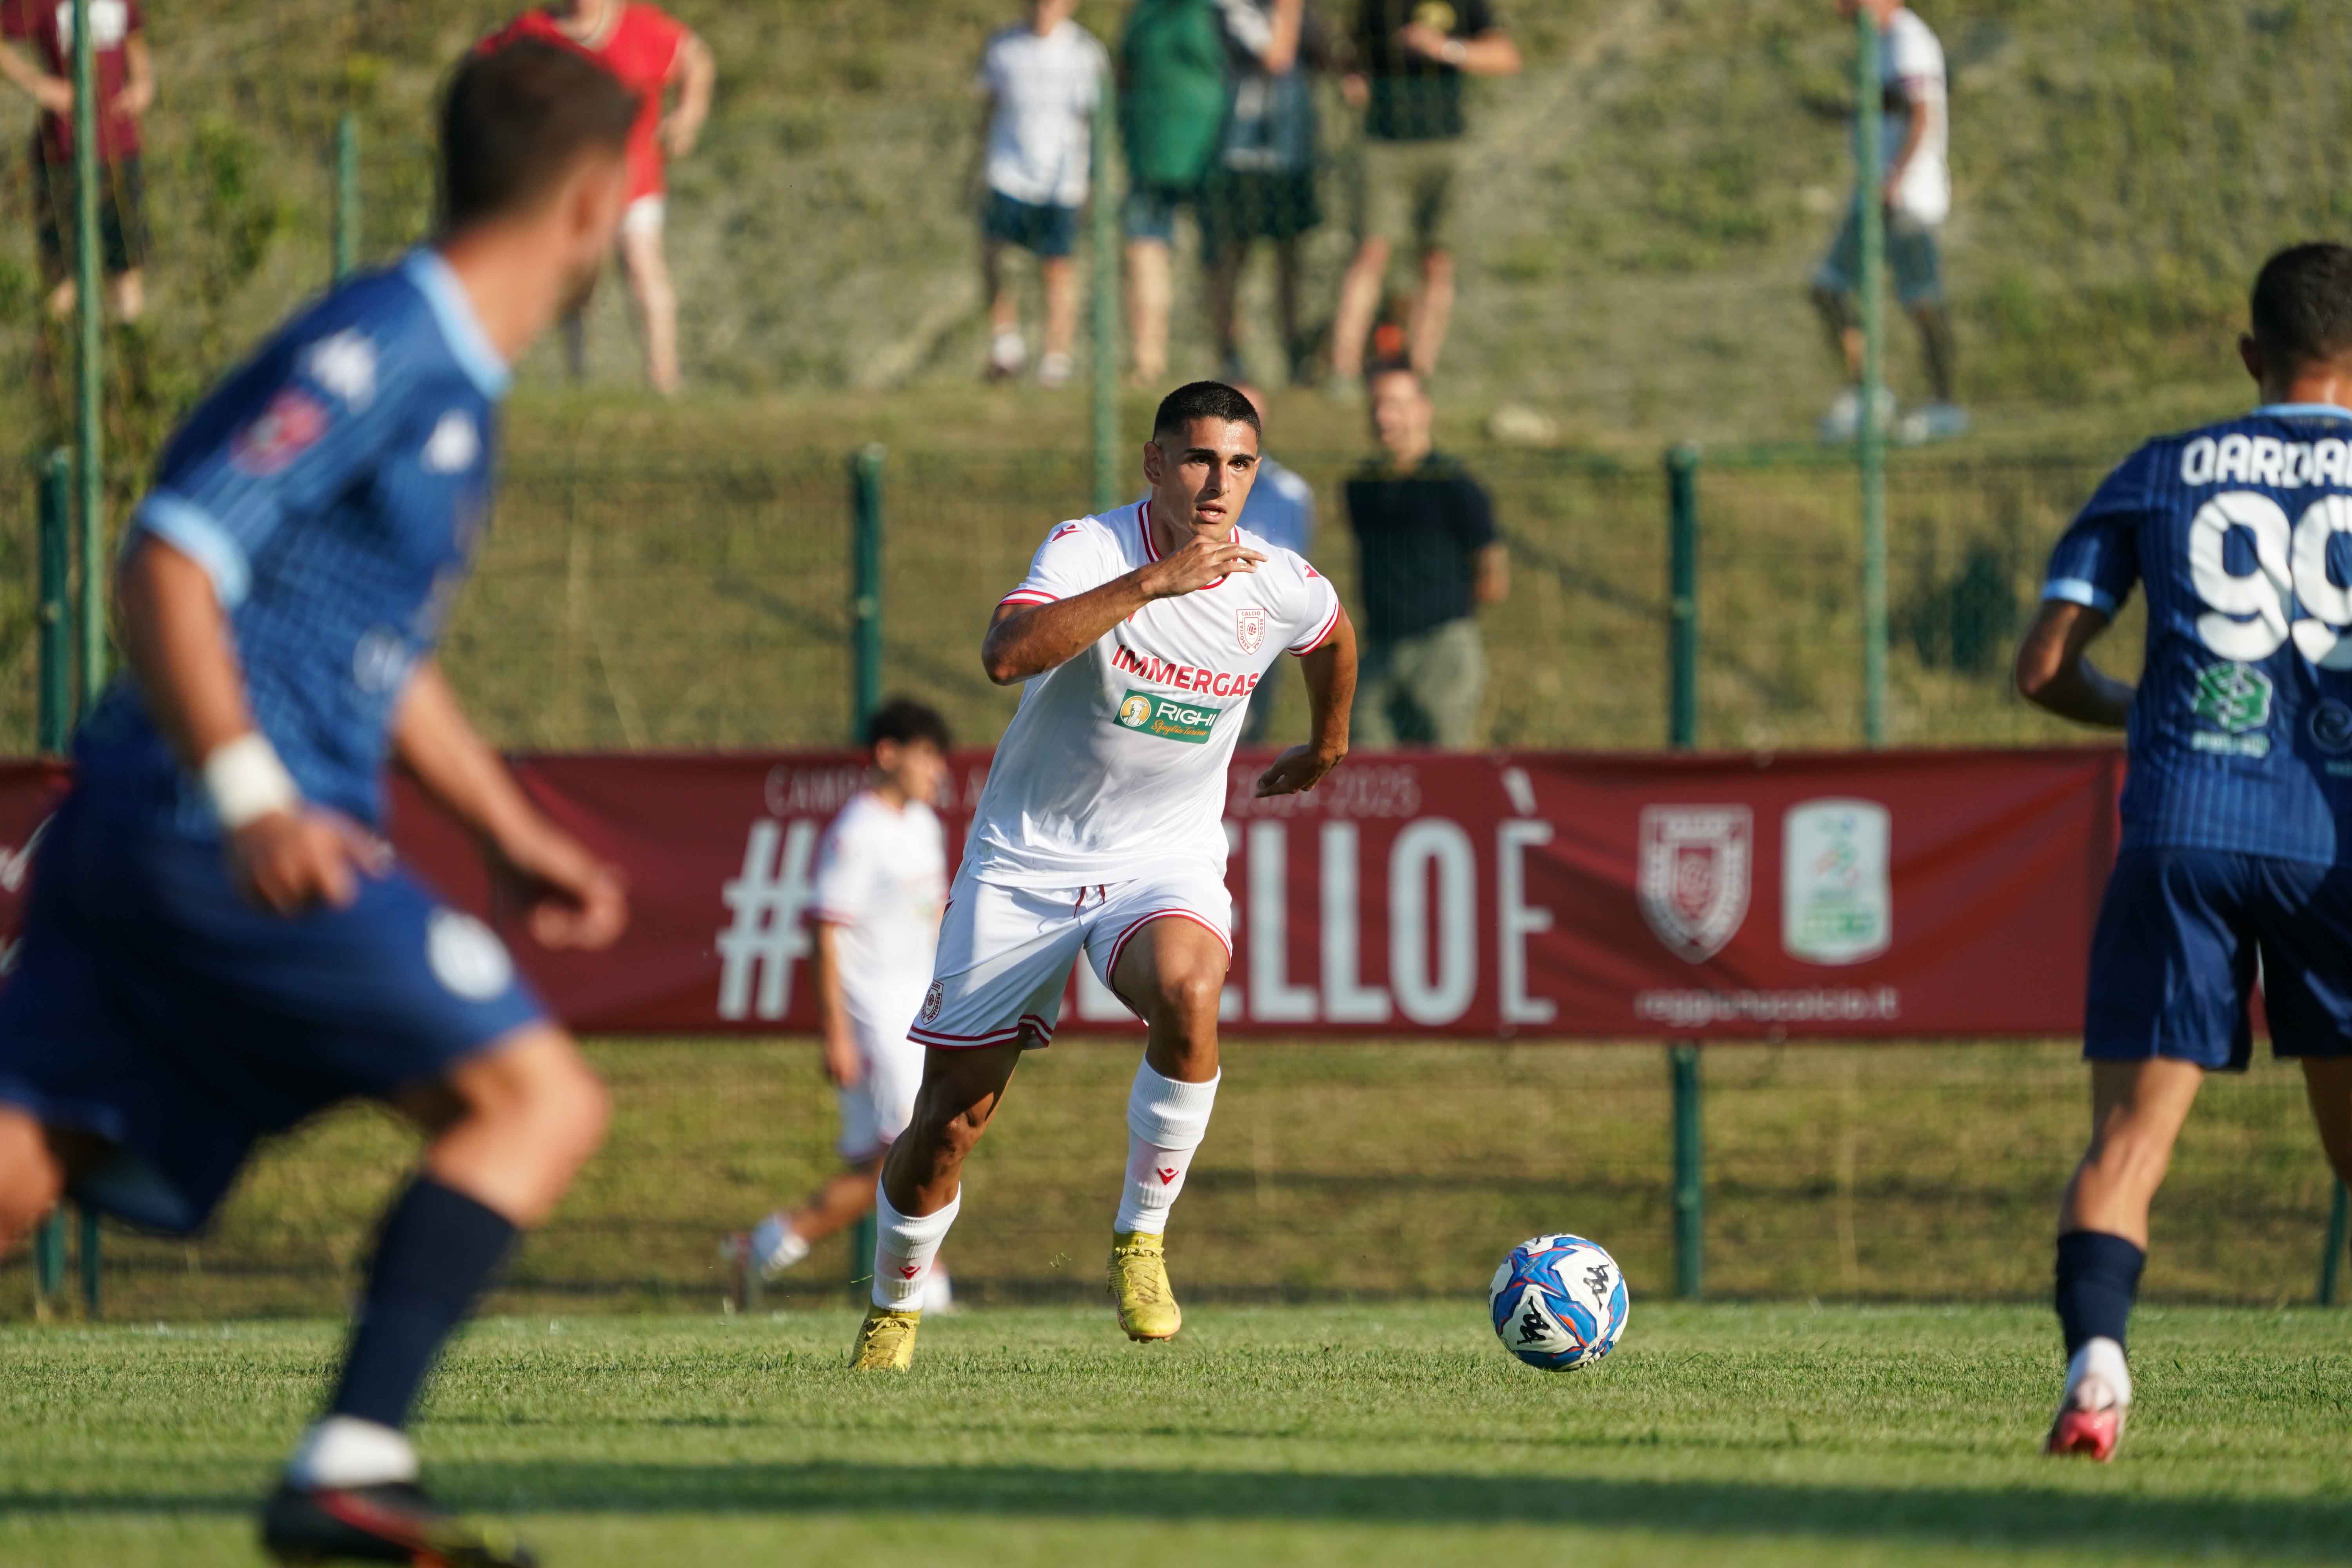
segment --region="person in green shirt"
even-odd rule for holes
[[[1419,248],[1421,284],[1407,327],[1411,366],[1424,378],[1434,372],[1448,328],[1454,295],[1454,264],[1447,236],[1466,123],[1463,105],[1465,77],[1510,75],[1520,69],[1521,57],[1491,0],[1360,0],[1354,35],[1358,72],[1344,80],[1348,99],[1365,110],[1359,249],[1343,280],[1333,327],[1334,390],[1351,394],[1359,379],[1393,247],[1410,235]]]
[[[1135,0],[1119,47],[1119,122],[1130,186],[1123,213],[1129,277],[1129,337],[1136,384],[1157,387],[1166,379],[1172,279],[1171,247],[1178,207],[1194,206],[1221,144],[1227,110],[1226,48],[1219,0]]]

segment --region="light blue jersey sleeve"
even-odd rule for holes
[[[358,484],[367,483],[408,419],[399,363],[365,323],[330,321],[312,334],[294,333],[279,341],[219,389],[184,427],[159,466],[156,483],[133,517],[131,541],[143,533],[163,540],[194,559],[205,570],[224,607],[236,609],[251,586],[254,561],[290,520],[319,514]]]
[[[2053,552],[2042,597],[2082,605],[2112,617],[2128,597],[2140,576],[2137,532],[2153,503],[2149,478],[2156,458],[2151,447],[2143,449],[2112,472],[2063,534]]]

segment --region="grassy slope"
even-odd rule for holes
[[[638,401],[617,298],[599,305],[592,392],[527,395],[512,421],[517,473],[554,475],[563,497],[515,487],[482,584],[457,623],[452,663],[504,741],[546,745],[808,743],[841,732],[840,453],[873,437],[893,444],[892,679],[954,707],[978,734],[1007,710],[971,668],[979,609],[1024,559],[1044,523],[1084,506],[1084,395],[973,389],[979,328],[959,182],[971,136],[967,61],[1000,9],[976,0],[801,0],[752,9],[677,0],[726,61],[725,89],[703,154],[678,170],[674,237],[698,396],[668,411]],[[1801,438],[1831,383],[1798,289],[1839,196],[1843,133],[1803,106],[1838,90],[1844,40],[1811,0],[1576,0],[1522,11],[1529,72],[1480,90],[1478,174],[1465,195],[1465,298],[1447,387],[1450,442],[1474,446],[1493,403],[1528,401],[1625,468],[1595,481],[1561,458],[1487,454],[1507,522],[1525,547],[1520,595],[1493,618],[1492,735],[1513,743],[1637,746],[1659,739],[1663,502],[1653,456],[1663,440]],[[2340,33],[2314,7],[2136,0],[2091,30],[2057,0],[2005,0],[1937,16],[1957,63],[1960,207],[1949,249],[1986,439],[1895,485],[1895,739],[2024,741],[2064,735],[2002,695],[1996,657],[2054,528],[2132,436],[2242,401],[2225,346],[2246,271],[2278,239],[2341,226],[2350,189]],[[299,26],[220,0],[188,0],[156,21],[169,85],[150,158],[158,230],[169,237],[143,390],[110,416],[121,500],[173,411],[325,271],[331,122],[350,103],[366,122],[369,251],[382,255],[424,222],[430,199],[421,138],[436,69],[502,8],[488,0],[300,4]],[[1764,478],[1717,472],[1706,489],[1704,741],[1768,748],[1851,741],[1857,710],[1851,491],[1836,471]],[[0,733],[25,740],[30,713],[29,529],[19,488],[1,491]],[[1276,406],[1277,444],[1328,491],[1359,444],[1354,415],[1307,395]],[[0,426],[39,442],[26,332],[0,333]],[[1969,658],[1951,656],[1951,594],[1975,557],[2002,589]],[[28,245],[0,253],[0,316],[29,321]],[[2058,470],[1968,468],[2020,445],[2082,453]],[[618,472],[653,463],[669,477],[631,491]],[[1335,228],[1316,255],[1322,291],[1337,258]],[[1109,33],[1120,7],[1092,0],[1085,18]],[[1345,549],[1320,552],[1345,584]]]
[[[1667,1082],[1658,1047],[1234,1046],[1213,1129],[1178,1212],[1171,1237],[1176,1285],[1194,1301],[1456,1296],[1481,1287],[1507,1247],[1529,1235],[1565,1228],[1601,1238],[1645,1295],[1670,1287]],[[1944,1049],[1730,1047],[1707,1053],[1708,1289],[1737,1297],[2039,1300],[2047,1290],[2051,1214],[2082,1137],[2082,1070],[2066,1047],[1981,1046]],[[717,1310],[725,1285],[713,1262],[718,1236],[804,1192],[832,1165],[833,1110],[807,1044],[710,1041],[593,1046],[617,1099],[614,1135],[549,1227],[527,1244],[499,1301],[504,1311]],[[966,1295],[982,1302],[1096,1300],[1125,1145],[1123,1110],[1137,1048],[1132,1037],[1065,1040],[1030,1061],[973,1163],[950,1260]],[[315,1127],[258,1164],[209,1238],[196,1246],[110,1238],[109,1313],[121,1321],[333,1312],[347,1300],[368,1228],[413,1147],[375,1113],[354,1110]],[[2215,1083],[2191,1120],[2158,1210],[2150,1299],[2283,1304],[2311,1300],[2329,1192],[2294,1071],[2265,1062],[2247,1080]],[[774,1300],[803,1306],[842,1300],[846,1247],[835,1240],[784,1281]],[[0,1271],[0,1316],[21,1316],[31,1295],[22,1258]]]
[[[2352,1512],[2338,1388],[2352,1368],[2333,1320],[2316,1314],[2151,1310],[2138,1327],[2141,1399],[2124,1462],[2053,1467],[2032,1454],[2055,1377],[2048,1327],[2039,1310],[1845,1310],[1637,1306],[1624,1346],[1596,1372],[1551,1379],[1508,1363],[1469,1300],[1417,1308],[1202,1311],[1171,1348],[1126,1346],[1099,1313],[992,1312],[925,1327],[921,1363],[908,1379],[855,1380],[839,1367],[851,1321],[845,1313],[742,1322],[503,1321],[477,1328],[450,1363],[422,1435],[451,1497],[517,1521],[567,1568],[652,1562],[832,1561],[881,1552],[971,1566],[1105,1559],[1150,1567],[1184,1563],[2021,1563],[2082,1562],[2263,1563],[2343,1561]],[[134,1330],[0,1338],[18,1368],[0,1394],[0,1556],[61,1568],[249,1562],[247,1506],[312,1401],[335,1334],[322,1324],[155,1334]]]

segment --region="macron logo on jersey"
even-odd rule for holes
[[[1220,697],[1246,696],[1253,691],[1259,679],[1258,675],[1215,671],[1201,668],[1175,665],[1153,656],[1138,655],[1122,645],[1114,645],[1110,658],[1114,668],[1135,676],[1149,682]]]
[[[313,346],[304,367],[311,380],[341,401],[353,413],[364,412],[373,402],[377,384],[377,353],[369,340],[356,329],[341,331]]]
[[[1075,521],[1065,523],[1057,527],[1049,537],[1047,542],[1052,543],[1079,532],[1083,525]]]

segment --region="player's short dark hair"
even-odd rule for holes
[[[1263,439],[1263,425],[1254,405],[1240,390],[1219,381],[1200,381],[1180,386],[1164,398],[1154,416],[1153,440],[1184,431],[1196,420],[1210,418],[1248,425]]]
[[[1398,358],[1384,358],[1372,361],[1366,365],[1363,374],[1365,387],[1370,388],[1387,376],[1400,374],[1411,376],[1419,389],[1426,393],[1427,384],[1420,370],[1408,360]]]
[[[927,741],[943,752],[951,749],[950,732],[943,718],[937,710],[919,701],[906,698],[896,698],[882,703],[867,720],[864,732],[865,745],[869,753],[884,740],[902,744]]]
[[[2297,245],[2274,254],[2263,267],[2252,288],[2250,311],[2252,335],[2266,359],[2284,364],[2307,363],[2333,359],[2352,351],[2352,247],[2326,242]]]
[[[525,212],[549,196],[584,154],[593,150],[624,156],[640,102],[614,76],[579,51],[538,39],[520,39],[468,55],[447,84],[441,106],[440,195],[442,228],[452,233],[499,217]]]

